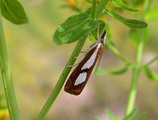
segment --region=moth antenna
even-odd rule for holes
[[[99,41],[100,36],[99,38],[99,30],[100,24],[98,25],[97,34],[97,38]]]
[[[99,39],[97,38],[90,32],[91,36],[95,38],[97,40]]]

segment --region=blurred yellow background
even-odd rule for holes
[[[58,46],[54,43],[53,44],[52,36],[58,26],[63,22],[71,15],[75,13],[74,11],[68,8],[61,8],[62,5],[67,3],[63,0],[19,0],[21,4],[22,4],[29,19],[29,24],[15,25],[4,19],[3,18],[4,28],[10,63],[15,89],[20,115],[22,120],[35,120],[40,111],[48,98],[59,78],[61,73],[65,66],[77,42],[69,44]],[[77,96],[69,95],[62,90],[44,120],[94,120],[94,116],[98,116],[102,120],[108,120],[108,118],[104,111],[105,109],[109,109],[115,114],[113,115],[124,117],[129,91],[130,83],[132,76],[132,71],[131,70],[121,75],[98,75],[92,74],[88,82],[81,95]],[[138,116],[144,112],[148,111],[147,119],[158,120],[158,101],[158,83],[149,80],[143,71],[142,71],[139,78],[138,91],[135,105],[139,108]],[[136,50],[129,38],[128,33],[130,29],[123,24],[113,19],[109,19],[106,21],[110,24],[113,35],[111,39],[114,43],[117,49],[129,60],[134,62],[135,58]],[[158,26],[158,21],[147,21],[150,32],[150,39],[147,43],[144,50],[142,63],[146,63],[158,54],[158,35],[155,26]],[[104,51],[99,67],[107,69],[116,69],[121,67],[125,64],[108,49]],[[158,62],[155,62],[149,66],[158,74]],[[2,81],[0,76],[0,94],[4,96]],[[92,42],[87,40],[83,50],[86,50]],[[124,12],[121,16],[131,17],[128,12]]]

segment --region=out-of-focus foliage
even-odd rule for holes
[[[144,18],[147,19],[153,20],[158,19],[158,14],[157,13],[158,9],[158,5],[155,6],[155,7],[150,10],[145,14],[144,13]]]
[[[11,24],[3,18],[8,50],[11,66],[17,99],[21,117],[24,120],[36,119],[36,118],[55,85],[76,43],[59,46],[52,42],[52,33],[54,33],[57,26],[64,22],[69,16],[75,13],[76,8],[70,9],[69,3],[63,0],[55,0],[49,1],[41,0],[35,1],[23,0],[19,0],[22,4],[27,13],[29,20],[29,24],[17,26]],[[111,110],[114,115],[123,116],[127,97],[129,89],[129,81],[131,77],[131,69],[123,74],[118,76],[108,75],[110,74],[102,75],[92,75],[86,87],[80,97],[74,97],[67,94],[62,90],[59,96],[50,110],[46,119],[51,120],[51,119],[60,120],[74,120],[78,119],[87,120],[92,120],[96,114],[101,120],[110,120],[104,112],[105,106]],[[156,120],[158,111],[156,106],[158,106],[157,85],[155,82],[150,81],[142,71],[140,78],[138,94],[136,103],[139,108],[138,116],[139,116],[146,110],[150,111],[146,117],[147,120],[150,119]],[[109,16],[105,17],[102,16],[100,19],[108,21],[112,35],[110,38],[124,56],[134,61],[135,49],[128,37],[129,28],[117,21],[113,19]],[[158,20],[153,21],[147,21],[149,29],[149,41],[147,41],[147,47],[145,47],[143,57],[143,62],[149,61],[151,59],[157,54],[158,48],[157,46],[158,42],[158,38],[156,28],[158,25]],[[110,69],[116,69],[124,65],[122,63],[112,52],[106,49],[103,54],[99,67]],[[133,0],[131,1],[123,1],[125,4],[133,6],[140,10],[140,15],[141,13],[142,5],[144,0]],[[80,4],[81,0],[75,5],[79,6],[77,10],[83,11],[80,8],[84,7],[83,13],[88,8],[89,4],[84,2]],[[117,13],[129,18],[133,18],[134,16],[131,12],[123,11],[125,12],[119,11]],[[158,74],[158,64],[157,62],[150,65],[150,68]],[[85,45],[83,51],[87,50],[89,46],[92,42],[87,40]],[[110,3],[107,7],[114,8]],[[67,5],[67,9],[60,6]],[[157,0],[151,5],[157,4]],[[0,91],[4,91],[1,85]]]

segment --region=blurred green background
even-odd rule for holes
[[[52,36],[58,25],[65,21],[70,16],[76,12],[68,8],[61,8],[61,6],[67,4],[65,0],[19,0],[23,6],[29,19],[29,24],[15,25],[3,19],[4,29],[7,45],[10,63],[13,77],[16,95],[19,109],[22,120],[35,120],[40,111],[48,98],[54,87],[72,52],[77,42],[59,46],[53,43]],[[132,72],[131,70],[121,75],[98,75],[92,74],[88,82],[81,95],[77,96],[69,95],[62,90],[44,120],[94,120],[94,116],[98,116],[102,120],[108,120],[108,118],[104,111],[105,109],[110,109],[115,115],[124,117],[129,91],[130,83],[132,76]],[[143,71],[142,71],[139,78],[138,91],[135,105],[139,108],[138,116],[139,115],[148,110],[147,120],[149,119],[158,120],[158,101],[158,83],[149,80]],[[108,17],[107,22],[110,24],[113,35],[111,39],[114,43],[117,49],[128,59],[134,63],[136,51],[135,47],[129,39],[128,33],[130,29],[121,23]],[[158,20],[156,21],[145,21],[148,23],[150,38],[146,45],[144,50],[142,63],[146,63],[158,54],[158,36],[157,32]],[[104,51],[99,67],[107,69],[116,69],[121,67],[124,65],[122,61],[115,56],[108,48]],[[155,62],[149,66],[158,74],[158,62]],[[0,94],[4,100],[4,92],[1,77],[0,78]],[[92,42],[87,40],[83,48],[84,52]],[[133,17],[129,12],[125,12],[121,15],[131,18]]]

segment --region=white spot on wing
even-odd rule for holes
[[[74,84],[74,86],[81,84],[81,83],[85,82],[87,74],[86,72],[82,72],[84,73],[80,73],[76,80]]]
[[[97,48],[94,52],[89,59],[83,66],[81,69],[81,70],[88,69],[93,65],[98,52],[99,48],[101,44],[98,44]]]

